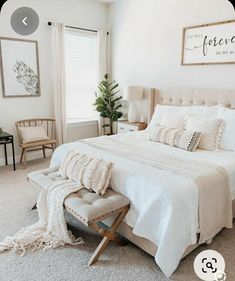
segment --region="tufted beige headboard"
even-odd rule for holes
[[[154,111],[155,106],[158,104],[182,106],[204,105],[211,106],[220,104],[230,108],[235,109],[235,90],[225,90],[201,89],[179,88],[172,88],[170,89],[165,89],[159,90],[155,89],[151,89],[151,92],[149,96],[149,113],[148,120],[150,121]]]

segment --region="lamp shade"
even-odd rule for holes
[[[137,86],[129,86],[124,88],[124,92],[123,99],[126,100],[133,100],[131,101],[139,100],[143,99],[143,87]]]

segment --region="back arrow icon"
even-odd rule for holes
[[[25,26],[27,26],[26,19],[27,21],[27,17],[25,17],[22,21]]]

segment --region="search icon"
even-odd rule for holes
[[[196,274],[201,280],[208,281],[223,281],[226,279],[225,268],[225,262],[223,256],[219,253],[213,250],[206,250],[199,253],[194,262],[194,269]],[[219,273],[223,273],[224,274],[219,274]]]
[[[211,262],[207,262],[206,265],[207,268],[213,270],[214,269],[212,263]]]

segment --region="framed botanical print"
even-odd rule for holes
[[[231,20],[229,21],[219,22],[215,23],[195,26],[184,28],[183,33],[182,61],[181,64],[184,65],[195,65],[218,64],[235,64],[235,20]]]
[[[1,76],[1,80],[3,92],[3,97],[35,97],[40,96],[40,85],[39,64],[38,49],[38,45],[37,41],[17,39],[10,38],[0,37],[0,58]]]

